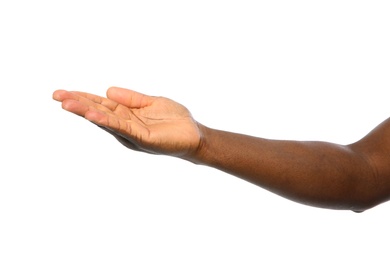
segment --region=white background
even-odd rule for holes
[[[390,6],[388,1],[202,1],[78,1],[0,1],[0,105],[1,111],[0,160],[0,259],[296,259],[389,259],[388,244],[390,204],[385,203],[361,214],[345,211],[324,210],[294,203],[220,171],[165,156],[155,156],[127,150],[103,131],[88,122],[61,109],[60,104],[50,98],[55,89],[79,90],[104,95],[107,87],[114,85],[149,94],[169,97],[187,106],[198,121],[211,127],[274,139],[318,140],[347,144],[356,141],[390,115],[388,91],[390,84]]]

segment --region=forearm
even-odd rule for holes
[[[211,129],[200,125],[202,136],[201,146],[197,154],[190,159],[191,161],[216,168],[248,181],[279,195],[297,202],[312,206],[336,209],[343,209],[360,210],[370,207],[373,202],[373,192],[376,188],[373,169],[366,159],[361,154],[354,152],[350,147],[330,143],[271,140]]]

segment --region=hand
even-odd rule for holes
[[[193,153],[197,150],[200,143],[200,131],[197,123],[192,117],[187,108],[167,98],[149,96],[130,90],[116,87],[112,87],[107,90],[107,98],[87,93],[61,90],[58,90],[53,93],[53,99],[62,102],[62,108],[77,115],[81,116],[94,123],[113,135],[124,145],[130,149],[152,153],[172,155],[183,158]]]

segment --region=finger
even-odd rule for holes
[[[88,111],[90,107],[109,113],[111,113],[118,108],[119,104],[111,100],[95,95],[83,92],[58,90],[53,93],[53,99],[62,102],[62,107],[66,110],[74,113],[78,115],[83,116]],[[120,111],[123,116],[130,117],[122,111]]]
[[[90,93],[75,91],[71,93],[74,93],[78,95],[97,104],[99,104],[107,108],[112,111],[115,111],[117,108],[119,104],[119,103],[109,99],[96,95]]]
[[[53,99],[57,100],[58,101],[63,101],[68,99],[72,99],[80,101],[87,104],[94,105],[93,103],[95,103],[103,106],[112,111],[113,111],[117,108],[119,104],[116,102],[106,98],[96,95],[84,92],[75,91],[57,90],[53,93]]]
[[[107,90],[107,97],[111,100],[130,108],[142,108],[151,105],[151,104],[155,99],[155,97],[149,96],[132,90],[121,88],[116,87],[112,87]]]
[[[68,99],[72,97],[71,93],[68,91],[60,89],[61,90],[58,90],[54,91],[52,96],[54,100],[62,102],[60,101],[62,101],[66,99]]]
[[[76,100],[70,99],[65,99],[62,103],[62,108],[68,111],[78,115],[80,116],[84,116],[87,111],[89,110],[89,106],[83,103]]]
[[[84,98],[92,102],[90,105],[103,111],[107,112],[111,112],[122,118],[126,120],[129,119],[138,119],[135,114],[137,113],[132,111],[127,107],[114,101],[107,98],[106,98],[92,94],[83,92],[73,92],[76,94],[80,97]],[[103,107],[108,109],[109,110],[103,109],[103,108]]]

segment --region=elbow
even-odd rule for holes
[[[348,210],[350,210],[356,213],[361,213],[366,211],[378,205],[380,203],[372,202],[356,202],[358,203],[353,203],[349,206]]]
[[[387,185],[383,182],[378,181],[379,179],[373,177],[370,179],[364,178],[358,182],[360,183],[355,186],[358,186],[354,189],[349,201],[349,209],[355,212],[363,212],[373,208],[389,200],[390,198],[390,192],[389,185]]]
[[[378,156],[363,149],[355,144],[349,146],[354,155],[353,157],[355,162],[353,165],[355,166],[352,171],[354,173],[350,180],[350,210],[358,213],[366,211],[377,206],[382,203],[387,202],[390,198],[390,169],[388,163],[383,163],[382,156]]]
[[[373,208],[386,201],[388,200],[386,199],[381,200],[377,199],[370,199],[372,200],[367,200],[351,203],[349,208],[348,209],[356,213],[361,213],[368,210]]]
[[[375,178],[373,179],[363,178],[363,180],[359,180],[358,183],[352,190],[350,194],[349,199],[346,204],[346,208],[353,211],[358,213],[366,211],[375,207],[382,203],[383,203],[389,200],[390,196],[389,190],[384,188],[383,184],[377,182]]]

